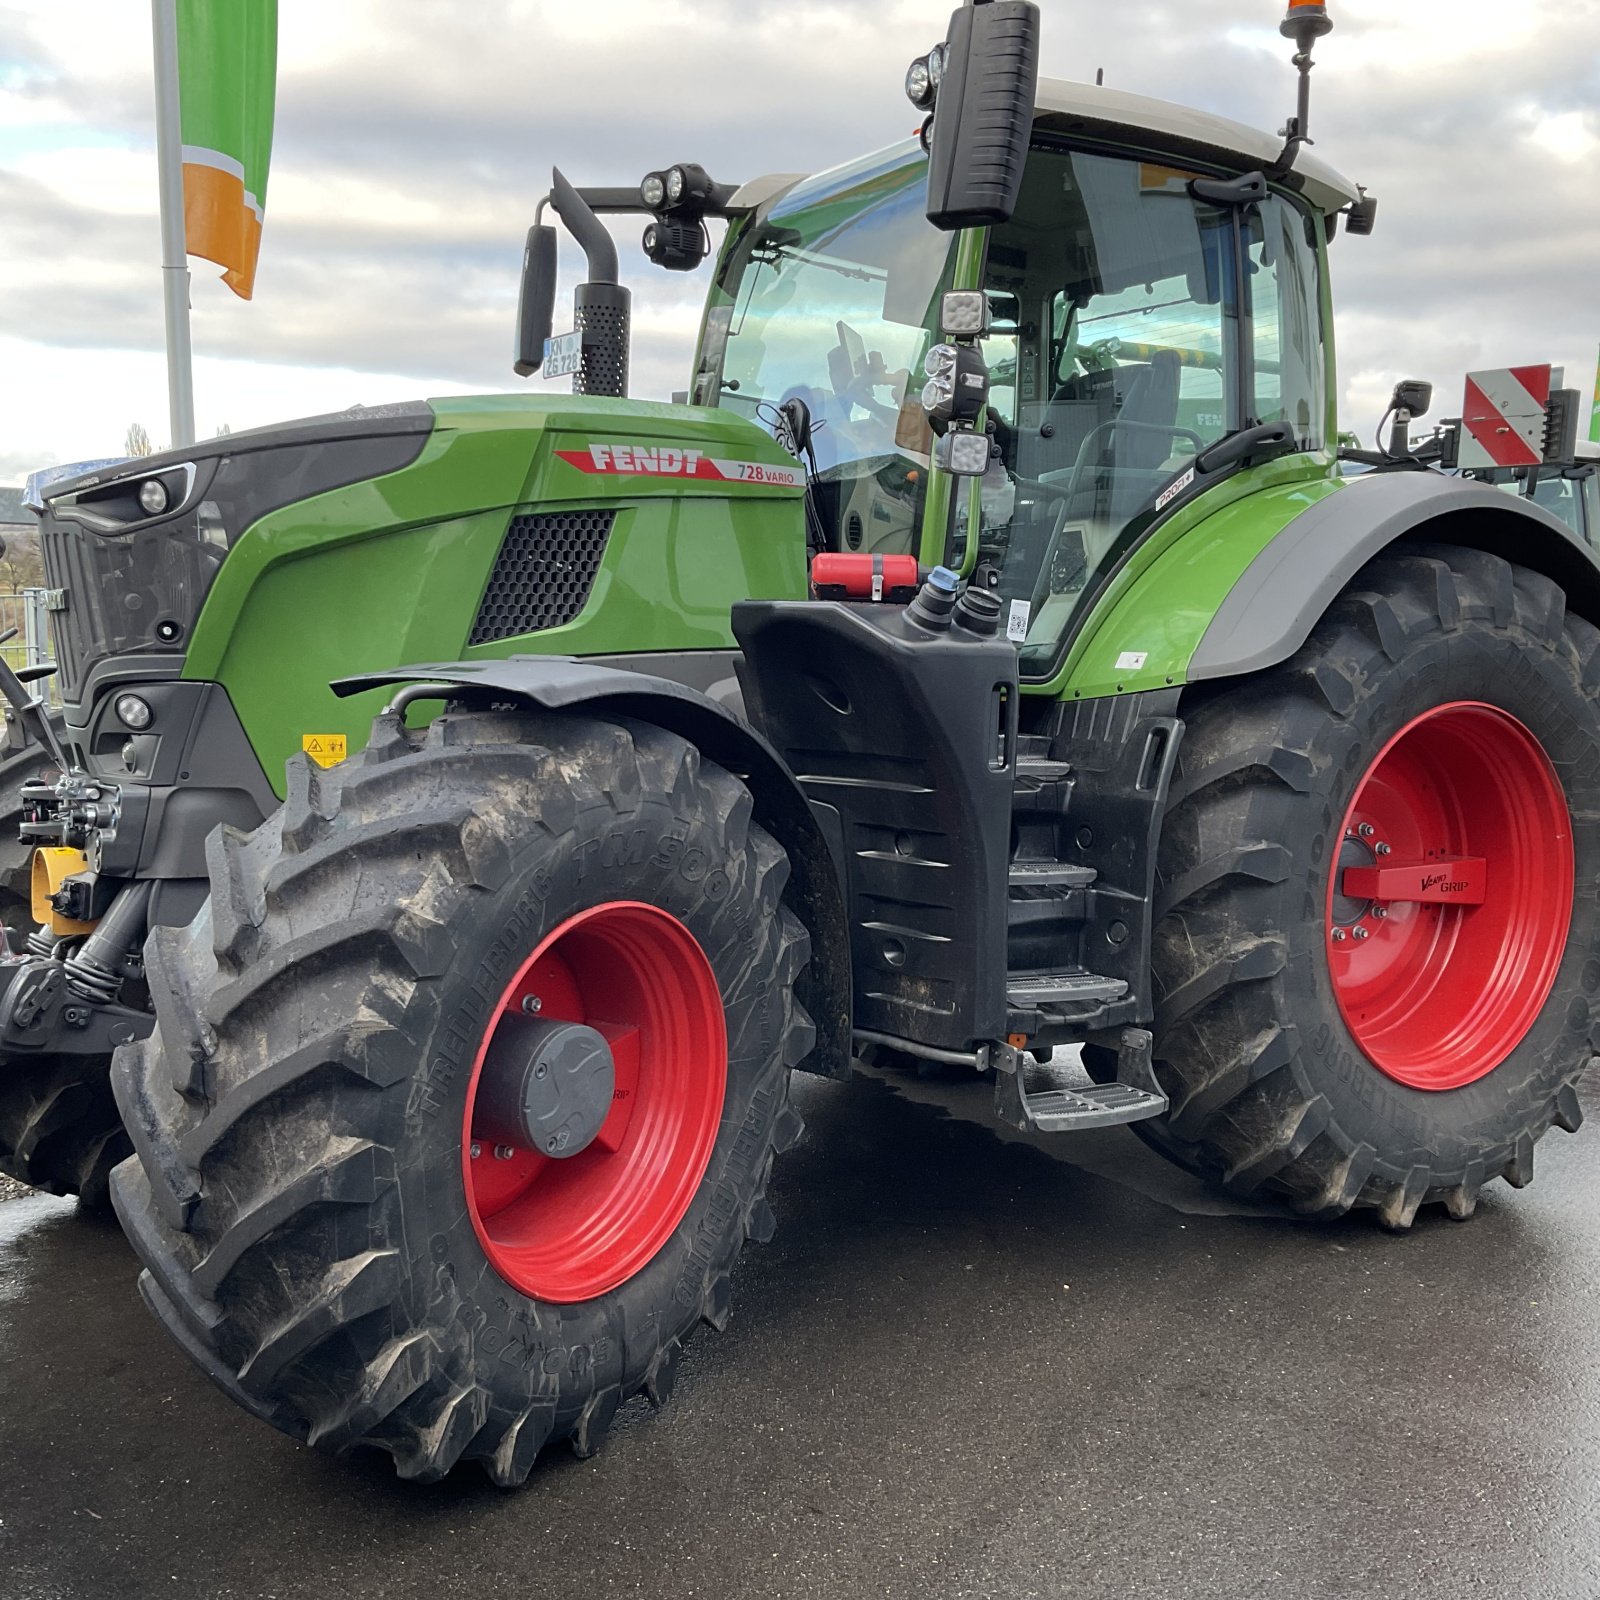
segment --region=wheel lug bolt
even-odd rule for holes
[[[477,1141],[473,1141],[470,1146],[470,1157],[474,1160],[479,1159],[481,1155],[481,1146]]]
[[[548,1066],[542,1063],[535,1068],[535,1075],[536,1079],[543,1079],[547,1076],[548,1070]]]
[[[1387,918],[1389,914],[1387,906],[1381,905],[1373,906],[1371,914],[1376,920],[1382,920]]]
[[[535,995],[528,995],[523,998],[521,1005],[523,1012],[530,1015],[539,1013],[542,1009],[542,999]]]
[[[558,1142],[556,1138],[552,1137],[547,1142],[547,1151],[553,1154],[558,1149]]]
[[[1361,823],[1358,827],[1357,832],[1362,839],[1371,839],[1375,833],[1375,829],[1373,825],[1369,823]]]
[[[1391,847],[1388,843],[1380,842],[1374,846],[1375,854],[1380,857],[1386,857],[1391,854]]]
[[[1347,936],[1345,928],[1337,927],[1332,930],[1331,938],[1334,943],[1340,943],[1345,942]]]
[[[507,1161],[513,1158],[515,1152],[512,1146],[502,1144],[495,1147],[494,1154],[496,1160]]]
[[[1364,941],[1370,937],[1370,933],[1368,929],[1363,926],[1356,926],[1353,931],[1353,936],[1356,941]]]

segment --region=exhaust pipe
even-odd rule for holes
[[[574,377],[574,394],[627,398],[630,354],[631,292],[619,283],[616,245],[592,208],[557,168],[553,171],[551,205],[586,253],[587,281],[579,285],[574,296],[575,326],[582,339],[581,367]]]

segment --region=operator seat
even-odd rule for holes
[[[1153,479],[1174,452],[1176,437],[1170,430],[1177,422],[1182,361],[1175,350],[1155,351],[1148,365],[1133,379],[1119,413],[1119,422],[1143,425],[1111,429],[1111,447],[1105,454],[1112,467],[1110,511],[1114,523],[1125,524],[1141,507],[1154,491]]]

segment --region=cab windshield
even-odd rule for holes
[[[928,478],[930,437],[919,405],[924,359],[935,337],[939,299],[948,284],[955,239],[926,222],[926,163],[909,145],[802,184],[732,243],[721,265],[709,308],[694,392],[695,403],[738,411],[772,428],[779,403],[799,398],[812,416],[819,478],[812,494],[827,549],[908,553],[916,548]]]
[[[971,495],[958,494],[951,552],[1026,617],[1023,675],[1045,677],[1112,564],[1182,491],[1199,452],[1255,422],[1287,421],[1299,450],[1321,449],[1328,420],[1321,318],[1319,217],[1280,194],[1246,207],[1205,202],[1190,187],[1199,173],[1136,158],[1041,145],[1032,152],[1016,217],[990,234],[986,273],[992,331],[983,348],[993,377],[991,469]],[[815,422],[817,536],[832,550],[916,551],[932,441],[920,403],[923,358],[937,337],[938,299],[951,280],[955,240],[925,221],[925,161],[910,148],[804,183],[730,244],[711,298],[694,398],[743,412],[772,428],[779,402],[803,398]]]

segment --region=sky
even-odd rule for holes
[[[279,103],[263,253],[254,302],[237,301],[208,262],[192,261],[197,422],[202,435],[363,403],[520,387],[509,362],[522,240],[555,161],[578,183],[624,184],[673,161],[696,160],[724,181],[824,168],[906,136],[917,122],[900,89],[907,63],[945,33],[951,0],[456,0],[280,0]],[[1332,247],[1343,425],[1369,438],[1396,378],[1431,378],[1441,414],[1457,414],[1466,370],[1553,360],[1589,390],[1600,332],[1600,0],[1453,0],[1449,6],[1396,7],[1391,0],[1331,0],[1337,30],[1318,45],[1312,123],[1318,154],[1380,197],[1377,233]],[[167,438],[149,15],[145,0],[0,0],[0,485],[43,465],[119,453],[129,422],[141,422],[159,446]],[[1272,130],[1291,109],[1295,82],[1275,0],[1045,0],[1044,72],[1181,101]],[[630,224],[621,264],[635,296],[634,394],[658,399],[684,388],[708,274],[665,275],[646,264]],[[564,248],[564,308],[581,258]]]

